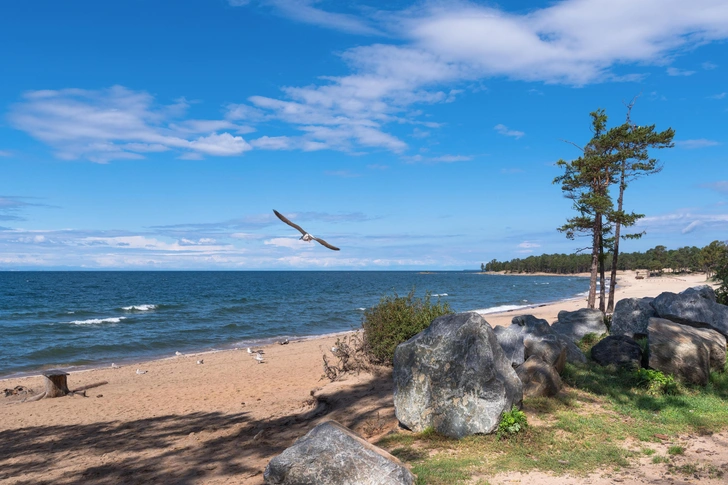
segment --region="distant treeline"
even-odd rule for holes
[[[676,273],[689,272],[701,272],[712,273],[726,253],[726,244],[720,241],[715,241],[702,248],[693,246],[670,250],[663,246],[657,246],[644,252],[620,253],[618,260],[618,270],[646,270],[659,272],[665,270],[669,270]],[[481,265],[481,271],[503,271],[513,273],[530,273],[541,272],[559,274],[568,274],[589,272],[591,268],[591,254],[547,254],[502,262],[494,259],[487,263]],[[606,267],[610,267],[612,255],[606,254]]]

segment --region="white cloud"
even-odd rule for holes
[[[712,140],[704,139],[689,139],[687,140],[681,140],[675,141],[675,145],[682,148],[687,149],[696,149],[709,147],[716,146],[720,145],[720,142]]]
[[[303,241],[297,238],[279,238],[266,239],[264,242],[265,245],[270,245],[278,247],[283,247],[295,249],[309,249],[312,247],[309,242]]]
[[[381,35],[380,31],[373,27],[364,19],[349,14],[335,13],[313,7],[312,4],[317,0],[267,0],[266,4],[274,7],[277,12],[287,17],[300,22],[321,26],[354,34],[367,35]]]
[[[669,67],[666,71],[669,76],[685,76],[683,77],[690,76],[696,73],[694,72],[696,71],[686,70],[685,70],[673,67]]]
[[[687,234],[692,232],[699,228],[704,231],[716,230],[724,232],[728,230],[728,214],[710,213],[702,213],[691,210],[682,210],[672,213],[656,216],[649,216],[638,221],[637,226],[639,230],[656,231],[662,232]]]
[[[717,94],[707,97],[710,99],[715,99],[717,100],[724,99],[728,93],[724,92]]]
[[[705,62],[701,64],[701,67],[705,70],[713,70],[717,68],[718,66],[715,64],[711,62]]]
[[[236,7],[248,5],[250,2],[250,0],[228,0],[229,5]]]
[[[521,243],[516,247],[523,249],[530,249],[537,248],[541,247],[541,245],[537,243],[529,241],[525,241]]]
[[[136,92],[120,86],[115,86],[108,89],[95,91],[75,89],[32,91],[24,94],[24,99],[13,107],[9,117],[14,126],[55,148],[59,157],[65,159],[87,158],[92,161],[103,163],[116,159],[142,159],[146,153],[178,150],[187,158],[202,154],[217,156],[239,155],[252,148],[242,137],[219,131],[224,129],[239,130],[238,126],[228,120],[183,120],[175,123],[177,117],[183,115],[188,105],[183,99],[166,106],[158,106],[152,96],[144,92]]]
[[[497,124],[494,128],[499,134],[519,139],[525,135],[525,133],[521,131],[513,130],[508,129],[508,127],[502,124]]]
[[[10,157],[12,155],[11,152],[3,150],[0,150],[0,157]]]

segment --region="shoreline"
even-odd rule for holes
[[[317,424],[333,418],[371,442],[398,428],[393,406],[391,369],[381,368],[371,374],[348,375],[335,383],[323,378],[322,355],[332,356],[329,350],[344,333],[290,341],[290,345],[264,344],[264,362],[260,364],[243,350],[219,350],[140,362],[116,368],[104,367],[72,372],[68,377],[68,389],[88,388],[87,397],[73,396],[29,402],[20,402],[44,391],[43,378],[36,375],[1,379],[4,388],[25,387],[34,393],[3,398],[0,419],[0,479],[6,483],[149,483],[160,480],[171,483],[218,485],[229,484],[262,485],[262,472],[268,462]],[[628,273],[621,274],[616,298],[655,296],[665,291],[679,292],[689,287],[706,284],[705,275],[676,279],[633,280]],[[484,315],[491,326],[508,325],[516,314],[531,314],[552,322],[560,310],[572,311],[585,306],[582,298],[519,310]],[[203,354],[204,364],[196,365]],[[147,372],[137,375],[137,367]]]
[[[288,339],[292,342],[321,339],[344,335],[361,330],[361,326],[357,328],[312,335],[286,335],[258,338],[252,338],[225,343],[213,348],[209,347],[189,350],[182,354],[186,356],[195,356],[221,352],[234,351],[247,347],[263,347],[272,345],[283,339]],[[28,370],[19,371],[6,374],[0,374],[0,382],[15,379],[41,376],[43,371],[50,369],[60,369],[71,374],[109,368],[112,364],[112,359],[105,360],[92,363],[76,365],[72,364],[48,364]],[[583,292],[575,295],[557,300],[521,305],[497,305],[492,307],[480,309],[470,309],[463,312],[472,312],[481,314],[486,320],[490,317],[521,312],[553,305],[565,304],[582,299]],[[150,362],[162,361],[179,357],[175,355],[170,355],[170,350],[153,355],[130,357],[122,357],[115,359],[113,363],[122,366],[128,366],[143,365]],[[523,274],[522,276],[551,276],[546,274]],[[506,310],[498,311],[489,311],[503,307],[515,307]],[[584,277],[580,275],[563,275],[571,277]]]

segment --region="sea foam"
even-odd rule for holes
[[[110,318],[98,319],[78,320],[69,322],[69,323],[77,325],[102,324],[100,323],[118,323],[122,320],[126,319],[126,317],[112,317]]]
[[[149,311],[158,308],[158,305],[150,304],[145,304],[141,305],[134,305],[130,306],[122,307],[122,310],[129,311]]]
[[[489,308],[472,310],[472,312],[478,313],[482,315],[483,314],[488,314],[504,312],[526,308],[527,308],[531,305],[500,305],[502,306],[497,306]]]

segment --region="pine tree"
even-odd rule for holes
[[[584,148],[576,146],[582,150],[582,156],[570,162],[559,160],[556,164],[564,169],[564,174],[554,179],[554,183],[561,184],[566,197],[573,201],[573,208],[577,211],[578,215],[569,219],[558,230],[564,233],[568,239],[574,239],[578,233],[584,233],[591,238],[591,246],[583,249],[591,249],[590,287],[587,300],[589,308],[595,308],[597,279],[598,272],[601,278],[600,309],[604,310],[604,260],[605,236],[611,229],[607,216],[614,210],[608,187],[615,183],[615,169],[618,161],[615,154],[613,133],[606,131],[607,116],[604,110],[600,109],[591,113],[593,137]]]
[[[618,152],[617,156],[619,168],[619,191],[616,210],[611,213],[609,217],[614,226],[614,237],[611,242],[613,255],[612,260],[609,298],[606,311],[613,312],[614,304],[619,253],[619,243],[621,238],[628,239],[638,239],[643,233],[637,233],[622,235],[621,228],[631,226],[644,216],[643,214],[627,213],[623,211],[624,192],[631,181],[642,176],[658,173],[661,169],[656,158],[650,158],[648,151],[651,148],[669,148],[673,146],[674,131],[670,128],[661,132],[655,132],[655,125],[645,126],[634,125],[631,120],[631,111],[636,101],[635,97],[627,106],[627,117],[624,124],[611,130],[613,140],[617,141],[615,148]]]

